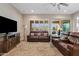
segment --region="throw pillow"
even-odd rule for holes
[[[34,33],[31,33],[32,36],[34,36]]]
[[[42,33],[38,33],[38,36],[42,35],[40,34]]]

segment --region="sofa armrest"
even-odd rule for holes
[[[31,35],[27,35],[27,38],[31,37],[29,36]]]
[[[74,56],[79,56],[79,45],[75,45],[77,46],[74,46],[73,53]]]
[[[75,56],[79,56],[79,45],[68,45],[68,49],[69,49],[71,57],[72,55]]]
[[[72,51],[74,46],[72,44],[68,44],[67,47],[70,51]]]

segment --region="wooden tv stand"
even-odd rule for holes
[[[9,34],[1,34],[0,39],[0,54],[6,53],[12,49],[19,43],[20,43],[20,33],[11,33]]]

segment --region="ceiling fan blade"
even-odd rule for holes
[[[64,6],[68,6],[68,4],[66,3],[59,3],[59,4]]]
[[[49,3],[53,6],[56,6],[56,3]]]
[[[60,10],[60,4],[57,5],[58,10]]]

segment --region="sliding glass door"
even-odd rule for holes
[[[70,21],[68,20],[64,20],[62,24],[62,28],[64,32],[69,32],[70,30]]]

